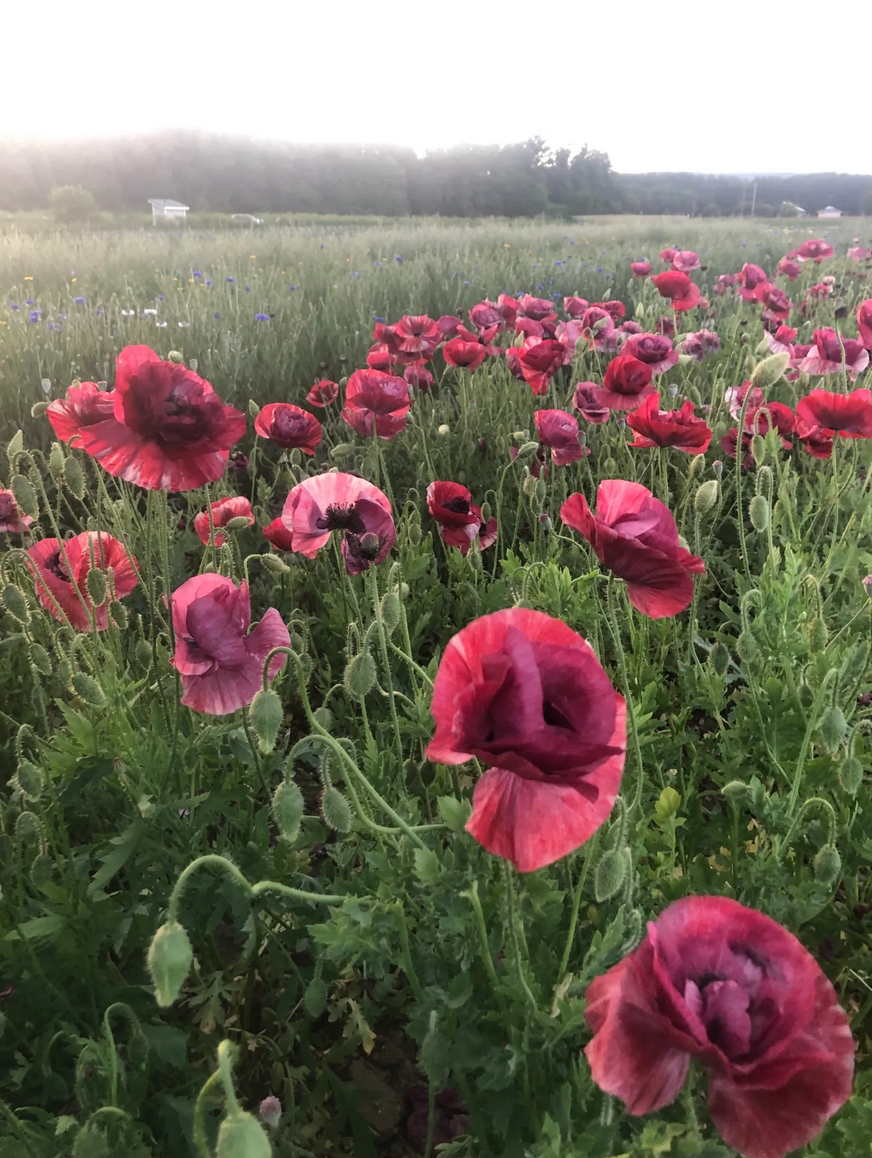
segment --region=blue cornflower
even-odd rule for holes
[[[49,331],[60,331],[63,329],[62,325],[58,322],[51,322],[51,321],[46,324],[46,329]]]
[[[26,299],[24,304],[32,306],[36,304],[34,299]]]
[[[245,286],[244,288],[246,293],[250,293],[251,291],[251,287],[249,286]]]
[[[30,322],[35,324],[38,323],[42,315],[42,311],[40,309],[36,309],[31,311],[30,316]]]
[[[84,296],[78,296],[73,299],[75,304],[85,304],[86,300]]]
[[[557,266],[561,266],[565,263],[561,260],[555,260],[554,265]]]
[[[216,321],[221,319],[221,315],[220,312],[216,312],[212,315]]]
[[[289,285],[289,287],[288,287],[290,291],[295,291],[299,289],[301,287],[298,285]]]
[[[160,295],[157,295],[157,300],[162,301],[166,300],[166,296],[162,294],[158,294]]]
[[[102,316],[104,312],[102,308],[95,308],[92,312],[97,316]]]
[[[191,275],[195,278],[199,278],[203,277],[203,275],[202,271],[194,270]]]
[[[536,287],[535,286],[536,292],[540,292],[544,290],[544,286],[542,285],[538,285]]]
[[[259,313],[255,315],[255,320],[260,321],[269,321],[271,317],[267,314]]]
[[[350,271],[350,276],[356,279],[357,279],[361,276],[360,275],[359,271]]]
[[[20,308],[19,304],[11,301],[8,305],[10,309],[17,312]]]
[[[472,283],[468,280],[464,280],[463,285],[466,286],[470,286],[471,284]]]
[[[207,287],[212,286],[213,284],[213,280],[211,279],[206,279],[204,283]]]
[[[394,260],[398,263],[402,264],[404,260],[404,258],[400,255],[396,255]]]
[[[375,315],[374,317],[374,321],[378,323],[382,323],[386,322],[384,317]]]
[[[597,272],[603,272],[604,268],[605,267],[599,266],[595,268]]]
[[[231,284],[235,284],[236,279],[232,276],[227,276],[225,280],[226,280],[226,282]]]
[[[375,262],[373,263],[375,267],[379,267],[381,266],[381,262],[377,261],[373,261]]]

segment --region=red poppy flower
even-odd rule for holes
[[[520,355],[522,352],[522,347],[518,346],[509,347],[505,350],[506,362],[509,371],[513,377],[521,381],[525,381],[523,371],[520,362]]]
[[[745,421],[742,442],[743,468],[750,469],[755,465],[752,453],[752,441],[755,434],[766,435],[772,426],[781,437],[783,449],[789,450],[792,444],[788,436],[796,428],[796,414],[787,406],[778,402],[764,402],[762,391],[754,387],[754,394],[745,414]],[[730,457],[737,457],[739,430],[733,426],[720,440],[722,450]],[[739,417],[745,395],[751,387],[750,382],[746,382],[741,389],[726,392],[727,398],[735,394],[735,402],[729,406],[734,417]]]
[[[819,428],[826,438],[836,435],[848,438],[872,438],[872,392],[868,389],[858,389],[846,394],[834,393],[817,389],[812,391],[797,403],[796,412],[800,437],[807,435],[811,428]]]
[[[650,275],[652,268],[651,263],[644,261],[631,262],[631,267],[634,277],[639,278],[644,278]]]
[[[404,378],[373,370],[358,370],[353,373],[346,384],[345,406],[342,411],[342,419],[359,434],[365,436],[377,436],[390,440],[405,429],[410,405],[408,386]]]
[[[183,705],[210,715],[226,715],[250,704],[262,684],[263,665],[272,648],[290,646],[290,632],[276,609],[268,608],[256,628],[250,631],[251,609],[248,585],[244,582],[238,587],[230,578],[212,573],[205,573],[189,579],[173,592],[171,602],[176,651],[170,661],[181,677]],[[270,660],[268,675],[273,680],[285,663],[286,655],[280,654]]]
[[[633,448],[672,447],[693,455],[704,453],[708,448],[713,433],[702,419],[695,417],[693,402],[687,399],[679,410],[663,411],[659,409],[659,394],[649,395],[636,411],[628,415],[627,422],[635,434],[635,441],[629,444]]]
[[[597,345],[614,333],[614,320],[608,312],[599,306],[592,306],[585,310],[580,319],[584,335],[592,344]]]
[[[400,340],[396,332],[395,326],[386,324],[378,321],[374,326],[373,333],[373,339],[376,344],[386,346],[392,355],[398,355],[400,351]]]
[[[568,321],[558,323],[555,332],[555,339],[563,345],[564,349],[563,365],[570,365],[573,359],[578,341],[583,337],[584,329],[582,322],[576,318]]]
[[[509,860],[523,873],[545,867],[581,846],[607,819],[619,787],[626,743],[625,706],[587,642],[563,623],[537,611],[515,608],[480,617],[453,637],[444,651],[435,680],[431,708],[437,727],[425,754],[432,760],[456,766],[476,758],[489,767],[475,787],[467,831],[491,853]]]
[[[466,368],[473,372],[483,363],[487,356],[487,348],[478,341],[469,341],[458,337],[449,341],[443,346],[442,351],[445,360],[449,365],[460,368]]]
[[[217,500],[211,503],[211,526],[215,529],[214,542],[215,547],[221,547],[227,542],[227,535],[223,529],[234,518],[245,518],[248,525],[253,525],[254,518],[250,502],[245,496],[234,496]],[[210,538],[210,516],[208,511],[201,511],[194,518],[193,523],[195,532],[204,544],[208,545]]]
[[[636,409],[645,398],[654,392],[655,387],[651,385],[652,371],[651,366],[628,354],[621,354],[611,361],[604,376],[603,386],[594,391],[594,400],[601,406],[608,406],[611,410],[630,411]]]
[[[109,626],[108,600],[125,598],[136,587],[138,580],[136,560],[132,560],[123,544],[107,533],[90,531],[63,541],[53,538],[42,539],[28,549],[29,564],[35,580],[36,595],[43,607],[64,624],[68,622],[76,631],[85,632],[92,630],[92,614],[96,630],[103,631]],[[93,603],[87,585],[87,577],[93,567],[107,573],[111,570],[111,583],[107,583],[107,601],[97,606]]]
[[[32,517],[23,513],[18,506],[12,490],[0,489],[0,533],[17,533],[22,534],[28,531],[34,521]]]
[[[57,437],[64,442],[68,442],[81,432],[82,428],[114,419],[114,391],[101,391],[94,382],[84,382],[76,386],[70,386],[64,399],[55,400],[48,405],[46,413]]]
[[[291,533],[284,524],[281,517],[278,517],[265,526],[261,528],[263,534],[274,546],[280,550],[288,552],[293,551],[293,537]]]
[[[626,308],[623,302],[616,300],[609,300],[593,303],[594,308],[605,310],[616,324],[626,316]]]
[[[427,491],[427,500],[429,513],[442,527],[463,528],[479,523],[480,519],[473,513],[470,490],[460,484],[448,481],[434,481],[429,484]]]
[[[767,281],[757,285],[753,292],[753,298],[762,303],[773,317],[783,321],[787,319],[793,304],[785,292]]]
[[[475,504],[470,504],[470,519],[469,523],[450,525],[443,522],[440,526],[440,534],[444,542],[459,549],[465,557],[473,545],[477,543],[479,550],[484,550],[496,541],[498,530],[496,517],[492,516],[486,524],[482,521],[482,508]],[[535,474],[531,467],[531,473]]]
[[[568,316],[573,319],[579,319],[587,308],[589,308],[589,303],[587,300],[577,296],[565,296],[563,300],[564,309]]]
[[[821,283],[810,286],[807,292],[808,296],[808,300],[802,303],[802,310],[804,316],[807,311],[810,301],[820,301],[825,300],[833,294],[833,284],[825,279]]]
[[[472,325],[479,329],[485,329],[496,326],[501,331],[505,329],[506,324],[504,316],[497,304],[486,299],[472,307],[469,311],[469,318]]]
[[[814,330],[813,339],[814,345],[798,369],[808,374],[821,375],[832,373],[841,373],[845,368],[853,379],[869,365],[869,354],[861,341],[844,337],[830,327]]]
[[[675,901],[650,925],[642,945],[588,987],[586,1017],[595,1035],[585,1050],[595,1084],[621,1100],[633,1116],[656,1112],[676,1099],[686,1079],[692,1057],[709,1070],[708,1107],[715,1126],[726,1144],[749,1158],[781,1158],[813,1140],[851,1094],[854,1052],[849,1024],[835,991],[812,956],[791,933],[765,915],[725,897],[696,896]]]
[[[579,441],[579,431],[577,419],[561,410],[547,409],[536,411],[535,416],[536,429],[541,442],[551,450],[551,460],[556,465],[562,466],[578,460],[590,453],[589,449],[582,447]]]
[[[307,455],[312,455],[321,441],[323,433],[322,426],[318,419],[301,408],[289,403],[272,403],[264,406],[259,412],[255,420],[255,431],[261,436],[284,448],[297,448]]]
[[[872,349],[872,299],[867,299],[859,304],[856,311],[856,316],[859,332],[859,339],[867,350]]]
[[[631,356],[647,364],[650,368],[652,375],[657,375],[663,373],[679,362],[679,352],[673,349],[672,342],[668,336],[661,334],[638,333],[630,335],[625,341],[621,349],[622,354]]]
[[[828,459],[832,457],[834,438],[830,436],[820,427],[807,427],[803,426],[799,432],[799,443],[804,451],[819,459]]]
[[[449,340],[455,337],[462,323],[462,319],[453,315],[443,315],[437,321],[443,340]]]
[[[674,248],[669,247],[661,250],[660,255],[661,260],[666,263],[671,263],[678,251]]]
[[[597,393],[601,388],[592,382],[581,382],[576,385],[573,400],[573,405],[581,414],[586,421],[592,424],[602,424],[608,421],[611,412],[609,407],[597,401]]]
[[[813,260],[817,265],[826,258],[833,256],[834,252],[833,246],[822,239],[810,239],[802,243],[796,252],[796,257],[799,262],[804,262],[808,260]]]
[[[399,357],[388,344],[381,342],[372,345],[367,353],[365,361],[370,369],[386,373],[395,368],[399,361]]]
[[[327,543],[333,531],[343,531],[342,551],[347,572],[353,575],[383,561],[395,541],[396,533],[389,500],[381,490],[365,480],[343,472],[330,472],[305,479],[291,490],[286,498],[281,517],[283,524],[291,534],[291,549],[311,559]]]
[[[149,490],[186,491],[216,480],[223,474],[232,445],[245,434],[246,417],[239,411],[222,403],[210,384],[184,366],[162,360],[147,346],[128,346],[116,358],[116,383],[112,393],[113,415],[78,427],[79,444],[111,474]],[[99,405],[92,395],[88,406]]]
[[[785,257],[779,263],[777,267],[777,274],[788,277],[792,281],[796,280],[799,276],[800,272],[800,268],[797,263]]]
[[[679,348],[681,353],[698,362],[702,362],[710,355],[719,351],[721,346],[721,340],[718,334],[712,331],[701,330],[696,332],[688,334],[682,341]]]
[[[534,337],[544,338],[546,332],[544,324],[531,318],[520,316],[516,319],[515,326],[515,332],[525,338]]]
[[[736,284],[737,279],[737,275],[733,274],[724,274],[718,276],[713,287],[713,291],[715,295],[722,296],[731,288]]]
[[[543,299],[535,298],[525,293],[519,300],[519,312],[525,316],[540,321],[555,317],[554,304],[550,299]]]
[[[422,365],[409,365],[404,368],[403,376],[408,385],[418,390],[429,390],[433,385],[435,381],[433,374]]]
[[[339,387],[338,383],[328,380],[321,380],[313,385],[306,396],[306,400],[310,405],[318,407],[324,407],[338,399]]]
[[[520,309],[520,301],[507,294],[500,294],[497,301],[497,306],[501,313],[506,323],[507,328],[511,328],[514,326],[518,312]]]
[[[774,332],[764,331],[764,338],[771,353],[793,353],[793,347],[798,331],[792,327],[781,325]]]
[[[536,396],[546,394],[553,374],[562,366],[567,348],[560,342],[554,339],[541,339],[529,338],[524,342],[519,359],[522,374]]]
[[[736,277],[739,295],[745,300],[753,300],[756,287],[768,281],[768,277],[762,268],[752,263],[746,263]]]
[[[700,290],[685,273],[677,270],[670,270],[651,277],[661,296],[671,300],[673,309],[677,311],[685,311],[695,308],[701,301]]]
[[[682,272],[687,273],[700,268],[701,264],[699,255],[696,252],[687,250],[688,251],[679,251],[675,253],[672,259],[672,265],[674,269]]]
[[[693,596],[692,574],[705,572],[704,561],[680,546],[677,527],[670,511],[641,484],[617,480],[604,480],[598,487],[596,515],[591,512],[582,494],[571,495],[562,506],[560,513],[562,521],[587,539],[600,561],[627,584],[627,593],[631,603],[638,611],[652,618],[661,618],[678,614],[690,604]]]
[[[437,322],[426,315],[401,317],[393,328],[399,344],[399,352],[404,355],[410,355],[425,361],[434,354],[442,338],[442,333]]]

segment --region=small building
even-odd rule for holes
[[[842,211],[832,206],[828,206],[817,212],[817,218],[838,218],[842,216]]]
[[[185,220],[189,207],[173,199],[147,199],[152,208],[153,220],[153,225],[160,219]]]
[[[808,211],[802,207],[798,205],[794,205],[795,210],[797,216],[802,217],[808,216]]]

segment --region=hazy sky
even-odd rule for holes
[[[858,59],[838,58],[847,38],[858,44],[872,33],[871,7],[854,0],[850,11],[802,24],[801,11],[766,0],[658,4],[632,0],[620,4],[505,0],[495,4],[385,0],[365,6],[357,0],[258,0],[242,4],[226,0],[161,0],[157,4],[127,0],[45,0],[37,7],[6,1],[0,24],[4,112],[0,138],[77,139],[181,127],[306,142],[388,142],[410,145],[419,151],[462,143],[509,143],[538,133],[550,143],[606,150],[617,170],[684,169],[715,172],[872,171],[865,74]]]

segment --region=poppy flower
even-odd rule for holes
[[[499,294],[497,302],[497,307],[501,313],[506,323],[507,328],[513,328],[520,308],[520,301],[507,294]]]
[[[342,551],[347,573],[354,575],[385,559],[395,541],[396,531],[388,498],[379,488],[356,476],[341,472],[330,472],[305,479],[291,490],[286,498],[281,517],[282,522],[291,535],[291,550],[312,559],[328,541],[333,531],[343,531]]]
[[[733,274],[724,274],[718,276],[713,287],[714,294],[718,296],[722,296],[727,293],[729,289],[736,285],[737,275]]]
[[[614,320],[608,311],[599,306],[592,306],[585,310],[580,319],[583,329],[584,336],[593,344],[597,346],[604,340],[608,339],[614,332]]]
[[[271,403],[264,406],[259,412],[255,420],[255,430],[257,434],[286,449],[297,448],[307,455],[312,455],[321,441],[323,433],[322,426],[318,419],[301,408],[289,403]]]
[[[778,275],[785,276],[792,281],[796,280],[801,272],[799,266],[796,262],[786,257],[779,262],[776,271]]]
[[[470,504],[469,511],[470,519],[467,523],[451,525],[444,522],[440,525],[440,536],[447,545],[457,547],[463,556],[467,555],[472,545],[477,543],[479,550],[484,550],[496,541],[498,529],[496,517],[492,516],[487,523],[483,522],[481,506]]]
[[[342,411],[342,419],[361,436],[377,436],[390,440],[405,429],[410,405],[408,386],[406,379],[375,370],[356,370],[346,383],[345,406]]]
[[[125,598],[136,587],[138,580],[136,560],[132,560],[123,544],[108,533],[91,531],[82,533],[63,541],[53,538],[42,539],[27,550],[29,565],[34,576],[36,595],[43,607],[64,624],[68,621],[76,631],[85,632],[92,630],[92,614],[95,629],[102,632],[110,625],[108,600]],[[92,568],[112,573],[111,584],[107,582],[107,601],[98,605],[93,604],[87,585],[87,577]]]
[[[570,365],[573,359],[578,342],[583,337],[584,329],[582,322],[576,318],[565,322],[559,322],[556,327],[555,334],[555,339],[563,345],[564,351],[563,365]]]
[[[755,434],[766,435],[770,428],[774,428],[781,438],[782,448],[788,450],[793,446],[788,436],[796,427],[796,414],[787,406],[778,402],[764,402],[762,391],[755,387],[751,402],[746,410],[744,428],[741,440],[742,448],[742,464],[744,469],[752,469],[755,464],[752,452],[752,441]],[[732,427],[720,440],[722,450],[730,457],[735,458],[738,452],[739,433],[738,428]],[[745,383],[739,391],[733,391],[737,396],[735,418],[739,416],[745,395],[750,387],[750,383]]]
[[[0,533],[17,533],[22,534],[28,531],[34,521],[32,517],[25,514],[19,509],[12,490],[0,489]]]
[[[426,315],[416,316],[405,315],[395,324],[394,330],[399,346],[399,352],[404,355],[411,355],[418,359],[426,360],[432,356],[442,339],[442,333],[437,322]]]
[[[679,410],[663,411],[659,409],[659,395],[655,393],[647,397],[639,408],[627,416],[627,423],[634,432],[636,440],[628,444],[633,448],[672,447],[693,455],[704,453],[708,448],[713,433],[705,422],[694,415],[695,408],[692,401],[686,400]]]
[[[695,308],[701,301],[700,290],[685,273],[677,270],[670,270],[657,275],[653,275],[651,279],[662,297],[670,299],[674,310],[681,312]]]
[[[712,331],[702,330],[689,334],[683,339],[679,347],[680,353],[698,362],[702,362],[710,355],[719,351],[721,346],[721,340],[718,334]]]
[[[761,302],[773,317],[783,321],[787,319],[793,304],[785,292],[773,284],[767,281],[759,284],[754,289],[753,296],[757,301]]]
[[[859,338],[862,343],[868,350],[872,350],[872,299],[867,299],[858,305],[856,312],[856,316],[859,332]]]
[[[606,369],[602,387],[595,390],[593,399],[600,405],[607,406],[613,410],[627,411],[634,410],[646,397],[654,392],[655,387],[651,385],[652,367],[629,354],[621,354],[614,358]]]
[[[687,250],[688,251],[679,251],[675,253],[672,259],[672,265],[674,269],[682,272],[687,273],[700,268],[701,264],[699,255],[696,252]]]
[[[639,611],[653,619],[677,615],[690,604],[693,596],[692,574],[705,572],[705,563],[680,545],[677,527],[670,511],[641,484],[619,480],[605,480],[598,485],[596,515],[590,510],[583,495],[574,493],[565,501],[559,513],[562,521],[587,539],[600,561],[619,578],[625,580],[630,603]]]
[[[834,253],[833,246],[822,239],[810,239],[802,243],[796,252],[796,259],[801,263],[812,259],[817,265],[826,258],[832,257]]]
[[[782,1158],[814,1139],[851,1094],[855,1052],[848,1020],[835,991],[812,956],[792,934],[765,915],[726,897],[694,896],[675,901],[653,922],[639,947],[588,986],[585,1017],[595,1034],[585,1050],[595,1084],[622,1101],[633,1116],[658,1111],[675,1100],[685,1082],[692,1057],[708,1070],[708,1107],[713,1123],[726,1144],[748,1158]]]
[[[872,258],[872,249],[861,246],[855,246],[848,249],[847,256],[850,260],[858,264],[868,261]]]
[[[435,481],[430,483],[427,489],[427,503],[430,514],[442,527],[455,528],[465,528],[480,522],[480,518],[473,513],[470,490],[460,484],[448,481]]]
[[[367,353],[365,361],[370,369],[387,373],[395,368],[400,360],[399,356],[387,343],[377,342],[371,346]]]
[[[422,365],[411,364],[404,367],[403,376],[408,385],[419,390],[427,390],[431,388],[435,381],[433,374]]]
[[[669,337],[674,337],[675,333],[675,324],[673,318],[666,316],[661,316],[657,321],[654,328],[656,333],[662,335]]]
[[[486,299],[472,307],[469,311],[470,322],[478,329],[485,329],[495,326],[501,331],[505,329],[506,323],[502,313],[496,303]]]
[[[536,410],[535,422],[537,433],[542,443],[551,450],[551,460],[555,465],[562,466],[578,460],[590,453],[589,449],[582,447],[579,441],[579,431],[577,419],[561,410],[554,409]]]
[[[535,298],[525,293],[519,300],[519,312],[525,316],[540,321],[555,317],[554,304],[550,299],[543,299]]]
[[[579,382],[575,388],[573,399],[573,405],[581,414],[586,421],[592,424],[602,424],[608,421],[611,412],[610,408],[597,400],[597,393],[601,388],[592,382]]]
[[[563,301],[564,310],[571,319],[579,319],[590,305],[587,300],[577,296],[564,296]]]
[[[67,443],[81,432],[81,428],[114,419],[114,391],[101,391],[94,382],[84,382],[69,387],[65,398],[52,401],[45,411],[55,433],[60,440]]]
[[[462,323],[462,319],[453,315],[442,315],[437,322],[444,342],[457,336],[458,330]]]
[[[816,375],[839,373],[845,368],[853,379],[869,365],[869,354],[861,341],[844,337],[831,328],[827,327],[813,331],[813,347],[798,368],[804,373]]]
[[[872,392],[868,389],[858,389],[846,394],[836,393],[815,389],[797,402],[796,413],[798,421],[797,428],[801,438],[809,433],[809,428],[820,428],[825,437],[839,436],[849,438],[872,438]]]
[[[746,263],[736,277],[739,296],[746,300],[753,300],[756,287],[768,281],[768,277],[762,268],[752,263]]]
[[[509,371],[513,377],[521,381],[525,381],[523,371],[520,362],[520,356],[522,352],[522,347],[518,346],[509,347],[505,350],[506,362]]]
[[[89,391],[85,418],[76,431],[80,446],[111,474],[149,490],[187,491],[216,480],[223,474],[232,445],[245,434],[246,418],[240,411],[223,404],[209,383],[182,365],[162,360],[147,346],[127,346],[116,358],[116,387],[107,397],[112,399],[112,415],[94,421],[94,410],[106,407]],[[69,409],[61,421],[73,417]]]
[[[290,646],[290,634],[278,611],[272,607],[267,610],[256,627],[251,631],[251,606],[248,585],[244,582],[238,587],[230,578],[207,572],[189,579],[172,593],[171,604],[176,649],[169,663],[180,673],[183,705],[210,715],[226,715],[250,704],[262,686],[263,667],[269,652],[274,648]],[[274,679],[285,663],[286,656],[280,653],[269,661],[268,678]]]
[[[519,359],[521,369],[524,377],[535,395],[546,394],[553,375],[563,364],[567,348],[559,341],[552,339],[537,339],[531,338],[524,342]]]
[[[639,278],[644,278],[650,275],[652,268],[651,263],[644,261],[631,262],[631,267],[634,277]]]
[[[338,397],[339,391],[339,387],[338,383],[328,380],[321,380],[313,385],[306,395],[306,400],[310,405],[321,408],[335,401]]]
[[[594,308],[602,309],[611,316],[612,320],[616,323],[622,320],[626,315],[626,308],[623,302],[616,300],[609,300],[593,303]]]
[[[798,333],[797,329],[781,324],[773,333],[768,330],[764,331],[764,339],[771,353],[775,354],[782,353],[792,354],[794,343]]]
[[[663,262],[667,263],[671,263],[678,251],[674,248],[669,247],[660,251],[660,257]]]
[[[546,329],[544,324],[531,318],[520,316],[516,319],[515,326],[515,332],[526,337],[536,337],[543,338],[546,334]]]
[[[461,337],[457,337],[445,343],[441,350],[446,362],[451,366],[468,369],[472,372],[481,365],[488,355],[486,347],[477,341],[468,341]]]
[[[631,356],[645,363],[650,367],[652,375],[658,375],[668,370],[680,361],[678,351],[674,350],[670,338],[661,334],[640,333],[628,336],[621,349],[622,354]]]
[[[638,322],[631,320],[626,320],[617,327],[617,332],[620,334],[625,334],[629,335],[643,333],[643,328]]]
[[[400,351],[400,340],[393,325],[388,325],[382,322],[378,322],[374,325],[373,334],[373,340],[376,345],[383,345],[387,347],[391,354],[398,355]]]
[[[211,527],[215,529],[214,540],[215,547],[221,547],[227,542],[227,535],[223,529],[232,519],[241,518],[246,520],[247,525],[253,525],[254,518],[250,502],[245,496],[232,496],[211,502]],[[193,523],[195,532],[204,544],[208,545],[210,540],[210,511],[201,511],[194,518]]]
[[[484,616],[467,625],[447,643],[435,678],[431,710],[437,727],[426,753],[428,759],[455,766],[476,758],[489,768],[474,786],[473,811],[465,829],[492,854],[510,860],[521,873],[538,870],[581,847],[607,819],[619,788],[626,745],[626,714],[624,700],[615,690],[589,644],[565,624],[538,611],[515,607]]]
[[[293,538],[291,533],[285,526],[281,517],[277,517],[268,524],[261,528],[263,534],[277,549],[288,552],[293,551]]]

